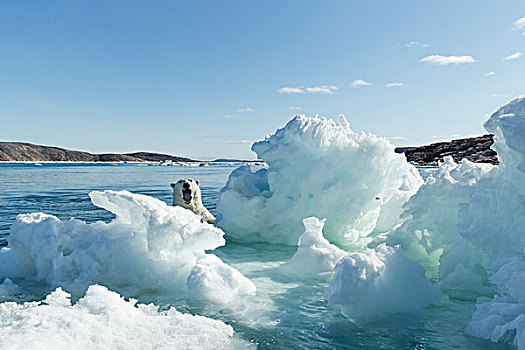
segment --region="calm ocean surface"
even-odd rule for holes
[[[418,318],[391,320],[387,322],[357,326],[342,316],[339,310],[328,306],[324,297],[324,292],[330,276],[313,281],[297,281],[290,277],[275,272],[275,267],[291,258],[296,248],[263,244],[242,245],[229,243],[215,252],[226,262],[239,270],[257,285],[257,308],[234,311],[209,305],[197,305],[189,303],[182,297],[170,300],[152,295],[138,297],[141,302],[152,302],[163,307],[175,306],[179,311],[202,315],[222,320],[232,325],[239,337],[258,343],[260,349],[429,349],[512,349],[512,347],[481,340],[464,334],[463,330],[474,307],[472,303],[453,302],[449,307],[427,310]],[[171,192],[170,183],[184,177],[189,177],[200,180],[204,204],[213,214],[220,189],[226,184],[229,173],[236,167],[226,166],[194,167],[152,166],[129,164],[108,164],[12,164],[0,164],[0,246],[7,246],[10,225],[19,213],[42,212],[67,220],[72,217],[90,222],[101,220],[110,221],[114,215],[93,205],[87,194],[94,190],[125,190],[151,196],[171,204]],[[272,325],[256,322],[259,313],[268,313],[271,304]]]

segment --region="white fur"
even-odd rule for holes
[[[198,180],[194,180],[190,178],[184,178],[175,183],[170,183],[173,190],[173,206],[180,206],[184,208],[189,209],[199,216],[201,216],[202,220],[212,224],[215,222],[215,218],[204,206],[202,202],[201,193]],[[186,191],[187,193],[185,199],[183,192],[185,188],[184,185],[188,184]],[[191,197],[187,197],[189,193]]]

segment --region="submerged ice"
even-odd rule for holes
[[[214,301],[226,302],[233,296],[246,293],[253,294],[256,288],[247,278],[212,254],[206,254],[204,250],[211,250],[225,244],[223,231],[201,221],[193,212],[180,207],[172,207],[157,199],[124,191],[90,192],[92,203],[115,214],[115,219],[109,223],[99,222],[88,224],[80,220],[62,221],[51,215],[40,213],[19,215],[12,226],[8,248],[0,251],[0,277],[48,283],[50,289],[60,287],[77,296],[82,295],[90,284],[102,284],[127,295],[135,296],[154,291],[158,293],[185,293],[187,284],[193,292],[204,284],[207,289],[206,293],[193,293],[198,298],[224,292],[228,296],[223,300],[213,297]],[[195,272],[204,269],[205,273]]]
[[[226,185],[221,191],[217,206],[217,226],[225,230],[229,236],[240,241],[297,245],[302,231],[302,219],[311,216],[328,219],[323,232],[329,241],[342,247],[363,247],[366,243],[365,237],[374,232],[386,232],[397,224],[402,205],[416,192],[423,181],[416,169],[407,163],[404,156],[393,152],[394,146],[387,141],[370,134],[353,132],[345,118],[341,117],[338,123],[324,118],[298,116],[263,141],[254,144],[251,149],[268,164],[268,168],[253,172],[247,167],[242,167],[232,172]]]

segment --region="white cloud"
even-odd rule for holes
[[[412,41],[408,42],[406,45],[405,43],[405,47],[411,47],[416,46],[420,44],[418,41]]]
[[[280,94],[302,94],[306,93],[313,94],[332,94],[339,89],[338,87],[333,85],[322,85],[320,86],[306,87],[302,86],[294,87],[283,87],[277,90]]]
[[[492,93],[494,94],[490,94],[490,97],[500,98],[504,98],[508,96],[507,95],[496,93]]]
[[[362,79],[356,79],[358,80],[354,80],[351,85],[353,87],[369,86],[374,85],[370,82],[366,81]]]
[[[305,90],[302,88],[304,87],[283,87],[279,89],[278,92],[282,94],[301,94],[305,93]]]
[[[398,82],[392,82],[394,83],[389,83],[384,86],[388,87],[403,87],[404,85],[404,83]]]
[[[510,60],[513,60],[517,59],[522,56],[522,53],[520,52],[515,52],[515,53],[508,56],[502,59],[506,61]]]
[[[227,119],[231,119],[236,117],[236,115],[234,114],[230,114],[228,115],[224,115],[223,118]]]
[[[297,106],[291,106],[287,109],[290,110],[301,110],[304,108]]]
[[[495,75],[495,72],[491,71],[486,73],[482,74],[485,76],[491,76]]]
[[[224,143],[231,144],[251,144],[255,141],[247,140],[225,140]]]
[[[449,56],[435,55],[431,55],[426,57],[425,57],[420,60],[421,63],[428,63],[436,65],[445,65],[454,64],[473,63],[478,62],[471,56]]]
[[[249,108],[245,108],[237,109],[236,112],[238,113],[253,112],[254,110],[253,108],[247,107]]]
[[[326,94],[332,94],[339,89],[337,88],[339,87],[332,85],[322,85],[324,86],[310,87],[306,87],[305,91],[306,90],[308,93],[317,94],[315,93]]]
[[[522,17],[518,19],[513,23],[513,30],[520,30],[525,28],[525,17]]]
[[[405,44],[404,43],[404,47],[410,48],[413,47],[421,47],[426,48],[431,46],[430,44],[426,43],[422,44],[421,42],[415,41],[411,41]]]

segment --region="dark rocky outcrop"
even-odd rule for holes
[[[93,154],[86,152],[69,150],[64,148],[36,145],[28,143],[12,142],[0,142],[0,161],[42,161],[75,162],[106,162],[129,161],[137,162],[150,161],[166,161],[164,160],[191,162],[195,161],[188,158],[153,153],[141,152],[126,154],[114,154],[110,153],[104,154]]]
[[[441,142],[419,147],[400,147],[395,149],[396,153],[405,153],[407,161],[422,165],[433,163],[442,162],[444,157],[451,156],[457,162],[465,158],[473,162],[499,164],[496,152],[490,148],[494,141],[494,135],[488,134],[478,137],[468,138],[453,140],[450,142]]]

